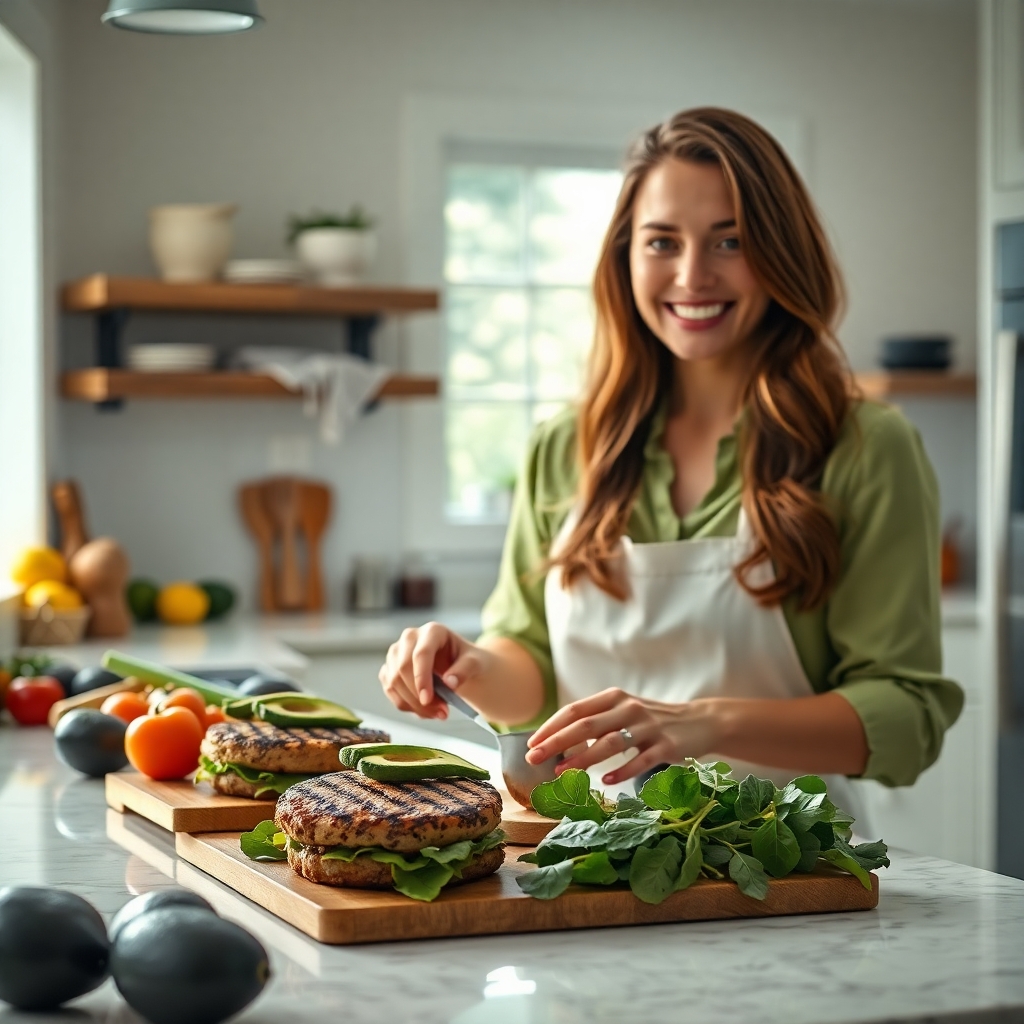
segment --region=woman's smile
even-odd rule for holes
[[[667,309],[686,331],[702,331],[712,329],[722,323],[736,304],[732,301],[709,302],[705,301],[700,303],[668,302],[664,304]]]

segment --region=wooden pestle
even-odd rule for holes
[[[80,491],[77,482],[73,480],[55,482],[51,489],[51,496],[60,524],[61,552],[68,563],[81,547],[87,543],[88,537]]]

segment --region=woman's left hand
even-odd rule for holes
[[[677,763],[687,757],[700,757],[716,749],[719,731],[716,700],[712,698],[697,699],[683,703],[666,703],[638,697],[617,688],[612,688],[564,706],[542,725],[529,740],[528,762],[537,763],[591,741],[590,745],[569,756],[558,765],[558,772],[571,768],[585,769],[633,747],[638,748],[638,754],[623,766],[603,777],[604,785],[615,785],[663,763]]]

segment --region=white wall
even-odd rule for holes
[[[811,182],[847,272],[851,306],[842,334],[855,368],[870,368],[883,333],[940,329],[956,336],[960,365],[973,366],[975,346],[976,86],[974,5],[944,0],[635,0],[430,0],[261,0],[267,25],[243,36],[215,39],[151,38],[101,27],[102,0],[76,0],[61,7],[60,276],[67,278],[97,270],[136,274],[152,272],[145,244],[146,209],[155,203],[230,199],[239,202],[237,256],[281,254],[286,213],[314,206],[339,207],[358,199],[380,217],[379,279],[402,280],[399,147],[401,101],[412,93],[684,106],[716,102],[759,116],[800,116],[808,131]],[[266,471],[271,437],[314,432],[291,405],[268,403],[135,403],[116,416],[66,403],[56,469],[81,479],[93,530],[119,536],[140,570],[163,578],[217,575],[248,582],[252,554],[232,506],[235,483]],[[400,553],[402,546],[400,504],[417,498],[402,492],[400,408],[390,403],[363,420],[340,452],[314,447],[313,471],[335,483],[341,511],[325,552],[337,604],[340,578],[354,552]],[[295,326],[152,320],[134,325],[135,337],[244,336],[244,329],[300,337]],[[87,324],[64,318],[66,359],[86,360]],[[394,329],[381,344],[385,359],[401,361],[401,337]],[[974,493],[964,476],[944,482],[949,493]]]

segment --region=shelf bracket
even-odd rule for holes
[[[96,365],[107,368],[119,368],[123,366],[123,354],[122,339],[130,314],[129,309],[120,308],[98,313],[96,317],[95,337],[96,349]],[[96,408],[102,411],[119,411],[123,405],[123,399],[111,399],[96,403]]]
[[[347,334],[347,351],[351,354],[367,360],[372,358],[371,342],[373,333],[382,318],[376,315],[366,315],[364,316],[350,316],[345,319]]]

